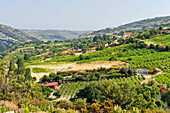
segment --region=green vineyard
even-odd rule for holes
[[[82,82],[80,81],[76,82],[72,82],[68,83],[70,82],[64,83],[62,84],[59,89],[61,97],[66,97],[68,100],[68,98],[72,98],[76,96],[76,94],[82,89],[86,87],[84,86],[87,86],[91,83],[98,84],[103,82],[105,80],[101,80],[97,81],[86,81],[88,82],[84,81]],[[126,77],[121,78],[117,79],[119,78],[113,79],[115,78],[111,79],[108,80],[112,81],[117,84],[123,82],[127,82],[127,81],[131,83],[136,85],[141,84],[142,81],[146,79],[145,78],[143,75],[140,75],[136,76],[131,76],[126,78]]]
[[[169,73],[163,73],[165,74],[160,74],[154,77],[156,80],[157,81],[161,84],[166,84],[168,89],[169,87],[170,89],[170,80]]]

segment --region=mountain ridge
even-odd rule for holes
[[[66,30],[53,30],[49,29],[45,30],[32,30],[22,29],[24,30],[20,30],[23,31],[30,35],[35,37],[39,37],[41,39],[39,40],[48,41],[55,41],[57,39],[61,41],[65,41],[65,40],[74,38],[79,37],[79,36],[84,34],[92,32],[90,30],[88,31],[82,31]]]
[[[108,33],[114,33],[116,34],[122,31],[126,31],[137,32],[140,30],[149,29],[155,28],[161,25],[164,26],[169,26],[170,24],[170,16],[160,16],[162,17],[149,18],[141,20],[136,21],[121,25],[118,26],[113,28],[107,28],[95,31],[89,34],[91,34],[96,35]]]
[[[15,44],[20,43],[28,42],[33,41],[54,41],[56,40],[63,41],[74,38],[78,37],[80,35],[85,34],[90,32],[92,31],[78,31],[62,30],[30,30],[16,29],[10,26],[5,25],[1,24],[0,25],[0,51],[2,51],[11,47]]]

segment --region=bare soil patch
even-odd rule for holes
[[[97,69],[101,67],[105,68],[118,67],[126,65],[127,65],[129,64],[124,62],[118,61],[93,61],[95,62],[86,63],[78,64],[70,66],[69,69],[65,70],[66,71],[81,71],[90,70]]]

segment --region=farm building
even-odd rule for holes
[[[137,69],[137,75],[147,75],[148,73],[148,69]]]
[[[49,87],[52,89],[56,89],[58,86],[58,82],[54,82],[52,83],[47,83],[43,85]]]
[[[124,37],[129,36],[133,33],[131,32],[124,32]]]

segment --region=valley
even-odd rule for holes
[[[58,31],[41,31],[35,30],[29,31],[27,30],[15,31],[18,38],[21,31],[30,35],[29,36],[35,36],[38,41],[22,41],[22,43],[16,43],[9,48],[0,52],[0,100],[3,100],[13,102],[13,106],[17,105],[18,109],[10,107],[13,110],[21,109],[21,111],[29,109],[30,112],[36,112],[40,111],[53,113],[60,109],[67,110],[71,110],[84,113],[93,112],[91,113],[100,112],[102,113],[111,111],[113,112],[117,109],[121,109],[121,112],[129,113],[134,112],[151,112],[155,113],[160,112],[169,112],[170,102],[169,96],[170,88],[170,27],[168,21],[169,17],[159,17],[166,22],[158,22],[158,18],[151,19],[133,23],[124,25],[105,33],[105,30],[97,31],[90,34],[85,32],[79,32],[85,34],[75,38],[69,35],[67,39],[60,36],[61,40],[54,40],[51,35],[57,36]],[[162,24],[158,26],[154,25],[152,29],[145,29],[136,31],[125,36],[119,35],[123,31],[125,35],[129,28],[130,27],[124,28],[126,26],[131,26],[136,29],[136,24],[144,22],[150,25],[149,21]],[[2,108],[7,110],[8,112],[9,106],[3,107],[0,103],[0,109]],[[81,34],[72,33],[77,36]],[[9,34],[12,29],[6,33]],[[146,26],[141,27],[145,28]]]

